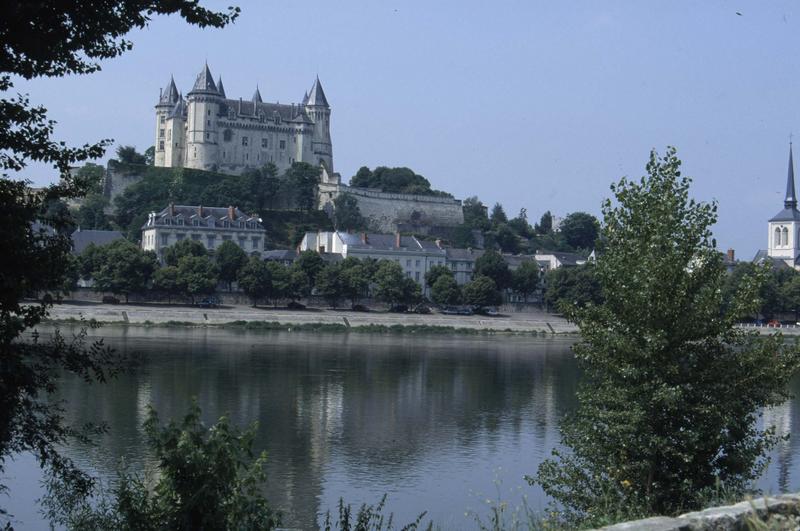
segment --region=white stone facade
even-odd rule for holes
[[[171,205],[158,213],[152,212],[142,229],[141,249],[155,251],[161,261],[163,258],[163,250],[184,239],[199,241],[207,250],[212,251],[217,248],[225,241],[229,240],[238,245],[249,255],[263,257],[265,249],[267,235],[259,219],[254,216],[248,216],[236,208]]]
[[[800,264],[800,212],[797,208],[798,203],[795,192],[793,161],[792,149],[790,144],[789,164],[784,208],[768,222],[768,239],[767,256],[772,259],[781,260],[790,267],[797,268]]]
[[[181,95],[172,79],[161,94],[156,109],[155,165],[166,167],[185,167],[240,175],[246,168],[259,168],[271,162],[282,172],[296,162],[304,162],[325,167],[329,174],[333,175],[332,143],[330,133],[331,111],[318,78],[299,104],[263,103],[258,88],[251,99],[227,99],[221,79],[214,81],[206,64],[186,98]]]

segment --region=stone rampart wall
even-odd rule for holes
[[[114,199],[123,193],[127,187],[132,185],[142,180],[143,176],[143,172],[133,171],[129,169],[119,169],[113,164],[108,164],[105,171],[103,191],[105,197],[109,199],[109,209],[113,209]]]

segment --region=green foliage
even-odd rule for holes
[[[475,240],[472,228],[465,223],[457,226],[453,229],[452,240],[452,245],[457,248],[469,248],[475,246]]]
[[[298,268],[306,274],[313,288],[317,276],[326,264],[319,254],[312,250],[307,250],[299,253],[298,257],[294,264]]]
[[[315,284],[317,293],[325,299],[331,307],[337,307],[338,303],[344,296],[344,289],[341,276],[343,269],[339,263],[330,263],[321,269],[316,276]]]
[[[515,233],[524,238],[531,238],[535,236],[534,230],[527,221],[527,210],[523,207],[518,215],[518,216],[508,221],[508,225]]]
[[[181,293],[181,287],[179,280],[178,268],[175,266],[166,266],[156,270],[153,276],[153,289],[168,295],[169,301],[170,303],[172,297]]]
[[[253,302],[253,307],[257,306],[259,300],[263,298],[269,294],[272,288],[272,283],[271,272],[264,261],[257,257],[251,257],[249,261],[239,271],[237,279],[239,287],[250,297]]]
[[[155,165],[155,146],[150,146],[145,150],[144,154],[145,164],[151,166]]]
[[[77,210],[73,215],[76,225],[82,229],[99,230],[110,230],[111,226],[110,221],[106,215],[104,210],[109,204],[108,199],[99,194],[89,194],[81,203]]]
[[[477,275],[472,281],[464,285],[462,292],[463,303],[479,307],[495,306],[501,304],[502,298],[500,293],[497,288],[496,284],[491,278],[481,275]]]
[[[157,258],[153,252],[141,250],[138,246],[126,240],[117,240],[101,247],[101,259],[99,263],[99,268],[92,271],[91,276],[94,280],[94,289],[98,291],[124,295],[127,303],[130,293],[144,293],[148,288],[151,277],[158,266]]]
[[[503,252],[513,254],[518,254],[520,250],[520,243],[519,236],[506,224],[499,224],[494,238],[497,244]]]
[[[498,290],[502,290],[511,286],[511,273],[507,264],[501,255],[494,251],[487,251],[475,261],[474,277],[483,276],[490,278],[495,284]]]
[[[177,281],[181,292],[189,296],[194,303],[197,296],[214,294],[216,287],[219,280],[219,271],[215,263],[208,256],[199,256],[187,255],[181,257],[177,263]]]
[[[539,285],[540,269],[537,263],[533,261],[525,261],[515,270],[511,274],[511,286],[512,290],[524,298],[536,291]]]
[[[76,181],[81,187],[87,189],[87,196],[94,194],[98,194],[102,195],[103,189],[103,181],[105,174],[105,169],[100,165],[89,162],[87,162],[77,170]]]
[[[278,170],[274,163],[269,163],[263,167],[258,169],[249,169],[244,172],[240,181],[241,186],[239,190],[248,196],[238,195],[228,204],[242,205],[248,207],[256,212],[262,212],[268,208],[275,208],[275,203],[279,196],[281,188],[281,181],[278,177]],[[250,201],[246,200],[248,197]]]
[[[356,187],[377,189],[389,193],[400,193],[420,195],[431,195],[447,197],[453,197],[447,193],[432,189],[429,181],[421,175],[417,174],[409,168],[403,167],[391,168],[380,166],[373,171],[366,167],[361,167],[356,174],[350,180],[350,186]]]
[[[465,199],[462,204],[464,219],[464,225],[472,229],[488,230],[491,226],[487,213],[487,208],[476,195]]]
[[[367,221],[362,215],[359,209],[357,201],[351,194],[343,193],[335,198],[333,202],[334,206],[334,225],[337,230],[359,230],[366,229],[367,225]]]
[[[292,300],[309,297],[312,289],[312,284],[307,274],[294,264],[288,269],[287,290],[286,297]]]
[[[501,204],[496,202],[493,207],[490,215],[490,219],[491,223],[495,226],[508,223],[508,218]]]
[[[577,212],[568,215],[560,224],[560,231],[568,245],[575,249],[593,249],[599,232],[599,221],[593,216],[583,212]]]
[[[68,218],[48,215],[46,204],[82,197],[93,188],[81,178],[73,176],[69,169],[84,161],[101,157],[110,140],[74,148],[52,137],[56,123],[48,118],[45,107],[32,105],[26,94],[0,98],[0,214],[4,226],[0,244],[3,266],[0,270],[0,337],[3,360],[0,366],[0,478],[6,457],[30,451],[44,468],[67,482],[69,491],[79,497],[90,485],[89,479],[59,453],[71,437],[87,434],[65,424],[58,400],[49,399],[59,386],[57,378],[68,371],[88,380],[103,381],[121,362],[99,343],[86,348],[83,333],[69,342],[57,333],[50,343],[18,339],[47,316],[48,305],[20,304],[24,295],[54,291],[62,288],[71,265],[66,258],[70,251]],[[99,61],[116,57],[133,47],[124,37],[133,29],[143,28],[154,15],[175,14],[194,25],[222,27],[239,15],[236,7],[223,14],[207,10],[195,2],[184,0],[169,3],[148,1],[59,3],[21,2],[5,3],[0,21],[0,91],[10,95],[13,75],[25,79],[95,73],[100,68]],[[44,163],[58,171],[62,181],[36,194],[29,193],[28,183],[9,178],[7,170],[22,172],[32,162]],[[32,225],[37,219],[48,223],[58,231],[54,236]],[[36,28],[35,38],[31,38],[31,28]]]
[[[296,205],[302,210],[308,211],[314,208],[317,202],[317,188],[320,178],[321,168],[305,162],[294,162],[290,168],[286,170],[285,177],[287,184],[293,195],[292,197]]]
[[[230,240],[226,240],[215,250],[214,257],[215,261],[219,270],[219,279],[227,284],[230,291],[232,282],[236,280],[239,271],[248,262],[248,257],[245,251],[240,248],[237,244]]]
[[[289,292],[289,271],[283,264],[278,262],[268,261],[266,267],[270,274],[271,281],[268,292],[264,295],[272,301],[274,305],[277,305],[277,301],[287,296]]]
[[[800,273],[790,268],[771,268],[767,271],[763,272],[761,267],[749,262],[742,262],[736,265],[723,286],[723,298],[728,303],[733,300],[742,283],[751,282],[753,276],[760,276],[763,281],[758,293],[760,302],[756,312],[765,318],[770,319],[783,317],[787,313],[792,313],[796,320],[800,309]],[[740,318],[747,317],[741,314]]]
[[[180,259],[186,256],[203,257],[208,255],[207,250],[200,241],[190,239],[183,239],[168,247],[162,251],[164,263],[167,265],[177,266]]]
[[[461,303],[462,299],[461,289],[452,275],[442,275],[438,276],[432,285],[431,290],[431,295],[433,302],[442,305],[456,305]]]
[[[339,499],[338,510],[338,517],[334,521],[329,510],[326,514],[322,529],[326,531],[393,531],[393,513],[387,516],[383,514],[387,496],[385,494],[376,506],[363,504],[354,515],[351,506],[345,504],[342,498]],[[403,526],[400,531],[414,531],[418,529],[427,512],[423,512],[412,522]],[[432,521],[425,529],[431,531],[433,527]]]
[[[544,302],[551,308],[561,311],[570,306],[582,308],[590,304],[601,304],[603,300],[602,290],[596,276],[596,269],[591,263],[576,267],[563,267],[549,271],[545,277],[546,288],[544,295]]]
[[[252,449],[257,427],[255,422],[244,433],[231,425],[228,417],[222,417],[209,429],[201,422],[201,412],[196,403],[179,423],[173,421],[162,427],[154,409],[149,405],[144,427],[147,442],[157,461],[157,473],[147,479],[122,465],[119,479],[110,487],[110,495],[98,494],[94,499],[76,498],[60,482],[50,482],[45,502],[53,521],[70,529],[82,530],[107,529],[150,531],[169,529],[188,531],[202,529],[232,530],[236,529],[271,530],[280,525],[280,514],[272,509],[262,493],[262,486],[266,481],[266,452],[256,456]]]
[[[433,286],[440,277],[445,276],[452,278],[454,277],[453,271],[448,267],[444,265],[434,265],[426,272],[424,277],[426,285]]]
[[[559,507],[567,525],[591,527],[607,523],[609,515],[673,514],[698,508],[718,485],[740,495],[762,471],[767,453],[779,439],[771,426],[758,427],[759,411],[787,400],[787,384],[800,365],[800,351],[777,335],[759,338],[735,326],[736,316],[755,310],[758,304],[758,274],[743,284],[726,311],[722,291],[726,275],[720,255],[715,249],[710,228],[716,220],[716,205],[689,200],[690,179],[683,177],[673,147],[661,159],[653,152],[647,167],[648,176],[633,182],[624,179],[612,187],[617,203],[604,202],[604,246],[595,270],[605,298],[605,303],[572,310],[569,315],[581,326],[581,342],[574,348],[584,375],[578,394],[579,408],[561,422],[562,445],[567,451],[558,450],[539,467],[536,480]]]
[[[340,282],[342,289],[342,296],[350,300],[352,305],[355,305],[359,300],[367,295],[371,276],[368,265],[362,264],[360,260],[348,257],[341,264],[342,268]]]
[[[404,273],[401,266],[394,261],[384,260],[379,262],[379,264],[373,279],[375,285],[374,296],[379,300],[383,301],[391,305],[402,304],[411,304],[420,299],[421,299],[421,290],[418,284]]]
[[[552,232],[552,215],[548,209],[541,217],[539,222],[535,225],[534,230],[537,234],[548,234]]]
[[[124,146],[120,145],[116,151],[117,161],[122,164],[131,165],[145,165],[147,162],[145,155],[137,152],[135,146]]]

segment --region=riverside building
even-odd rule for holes
[[[211,252],[225,241],[231,241],[236,244],[251,256],[263,257],[267,235],[260,220],[256,215],[248,216],[236,207],[212,207],[177,205],[172,204],[157,213],[151,212],[142,228],[141,246],[143,250],[155,251],[161,261],[163,258],[163,250],[186,238],[200,242]]]

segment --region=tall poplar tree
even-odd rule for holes
[[[758,337],[734,326],[738,317],[756,310],[763,271],[758,270],[744,281],[728,306],[722,293],[726,275],[710,229],[717,219],[717,204],[699,203],[689,197],[690,179],[682,176],[675,149],[670,147],[662,158],[652,151],[645,176],[639,181],[622,180],[612,187],[616,202],[604,201],[603,247],[595,269],[605,303],[572,310],[572,316],[580,326],[582,340],[574,349],[585,376],[578,393],[579,407],[561,423],[562,442],[567,451],[558,450],[539,467],[536,480],[560,506],[559,512],[568,525],[594,526],[625,518],[654,514],[671,514],[700,507],[721,487],[729,496],[743,493],[762,472],[767,452],[779,439],[772,427],[760,428],[757,422],[761,410],[787,400],[787,383],[800,364],[797,346],[785,344],[779,336]]]

